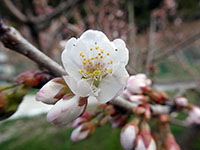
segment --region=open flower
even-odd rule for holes
[[[88,30],[82,34],[80,38],[76,39],[77,38],[72,38],[68,40],[65,48],[62,54],[62,62],[66,71],[68,74],[68,76],[63,76],[66,82],[74,94],[78,95],[82,97],[96,98],[100,103],[105,103],[112,99],[119,94],[120,90],[121,92],[125,86],[128,76],[125,66],[128,61],[128,50],[123,40],[118,39],[111,41],[107,38],[105,34],[100,31],[92,30]]]

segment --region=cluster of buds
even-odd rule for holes
[[[137,118],[135,118],[129,123],[124,126],[121,132],[120,139],[121,139],[121,143],[122,147],[126,150],[156,150],[156,144],[152,135],[151,134],[150,128],[146,121],[144,119],[140,124],[140,120]]]
[[[151,84],[152,84],[151,80],[147,78],[145,74],[136,74],[138,75],[134,75],[129,78],[127,84],[126,88],[123,92],[124,97],[128,99],[130,101],[138,104],[154,102],[152,103],[163,104],[168,100],[168,98],[167,94],[163,92],[159,92],[151,88]]]
[[[93,112],[92,113],[86,112],[84,113],[79,117],[73,121],[72,126],[74,129],[71,135],[71,140],[75,142],[82,140],[89,137],[94,131],[94,130],[97,126],[99,127],[104,125],[105,123],[110,122],[113,128],[118,128],[123,127],[126,123],[129,117],[128,115],[123,115],[126,113],[124,112],[119,112],[117,108],[114,106],[110,104],[102,104],[96,107],[98,108]]]
[[[35,88],[39,88],[45,83],[53,77],[47,73],[43,71],[38,71],[38,70],[36,71],[30,71],[24,72],[18,75],[15,80],[15,83],[14,83],[0,87],[0,120],[6,119],[16,112],[20,103],[22,102],[23,98],[27,93],[30,89]]]
[[[63,78],[59,77],[60,78],[55,78],[46,83],[40,90],[37,94],[36,96],[36,100],[39,101],[40,101],[46,104],[50,104],[50,105],[54,104],[54,105],[48,113],[47,116],[47,121],[52,123],[58,126],[62,126],[67,124],[71,122],[85,112],[85,111],[87,104],[87,97],[81,97],[73,94],[66,83]]]

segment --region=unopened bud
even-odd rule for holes
[[[85,122],[89,121],[91,118],[91,114],[88,112],[84,112],[86,113],[82,113],[84,114],[82,115],[73,121],[72,126],[74,128],[78,127],[80,125]]]
[[[189,125],[194,125],[192,124],[200,125],[200,108],[197,106],[193,106],[189,112],[189,114],[186,120],[187,121]]]
[[[176,99],[175,97],[174,104],[178,107],[187,107],[189,103],[187,98],[183,97],[177,97]]]
[[[43,86],[37,94],[36,96],[36,100],[41,101],[44,103],[49,104],[53,104],[63,97],[66,94],[71,92],[68,87],[64,81],[64,79],[62,78],[55,78],[51,80]]]
[[[151,134],[149,125],[148,125],[146,121],[143,121],[141,125],[141,129],[140,133],[137,138],[136,146],[135,150],[143,150],[141,149],[148,150],[156,150],[156,144]]]
[[[38,70],[36,71],[30,71],[24,72],[20,74],[16,77],[15,81],[20,84],[24,84],[25,86],[36,87],[38,88],[42,86],[43,85],[52,78],[52,76],[44,72]]]
[[[163,104],[168,98],[167,94],[163,92],[151,91],[151,93],[149,93],[149,95],[153,100],[159,104]]]
[[[87,138],[94,132],[95,128],[94,124],[90,122],[85,122],[87,123],[84,123],[79,126],[73,130],[71,135],[71,139],[73,142],[77,142],[83,140]]]
[[[86,105],[80,106],[79,105],[79,96],[74,96],[71,98],[67,96],[64,96],[63,99],[59,100],[52,108],[48,113],[47,116],[47,121],[52,123],[58,126],[62,126],[67,124],[71,122],[76,119],[76,118],[82,114],[86,107]]]
[[[168,114],[163,114],[159,115],[159,121],[164,124],[168,124],[170,122],[170,118]]]
[[[136,74],[138,75],[130,76],[127,82],[127,89],[130,93],[137,94],[143,94],[141,93],[146,92],[148,91],[150,87],[149,87],[151,84],[151,80],[147,78],[145,74]]]
[[[151,110],[148,104],[142,104],[138,106],[134,108],[133,107],[133,111],[136,115],[141,116],[143,115],[147,121],[148,120],[151,118]]]
[[[21,86],[18,86],[4,90],[1,92],[0,93],[0,120],[1,120],[5,119],[9,117],[16,112],[17,109],[19,105],[23,99],[23,98],[28,91],[27,92],[27,88],[26,90],[23,85],[19,85]]]
[[[132,150],[134,148],[134,144],[136,139],[137,133],[138,135],[138,129],[139,131],[137,124],[131,123],[130,123],[126,125],[125,126],[122,130],[120,136],[121,146],[122,144],[123,149],[128,150]]]
[[[125,125],[127,121],[128,117],[126,115],[118,114],[117,115],[111,116],[110,115],[109,120],[112,126],[112,128],[119,128]]]

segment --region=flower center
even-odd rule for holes
[[[102,49],[98,46],[94,47],[96,48],[92,48],[92,47],[89,49],[90,53],[91,53],[95,54],[91,57],[89,57],[87,58],[83,52],[80,52],[80,56],[82,60],[82,69],[79,70],[79,72],[82,76],[82,79],[85,80],[92,80],[94,85],[97,87],[98,87],[100,81],[109,74],[112,74],[113,72],[112,66],[113,62],[113,59],[109,59],[110,54],[109,52],[105,53],[104,50],[105,49]],[[96,52],[91,52],[94,51]]]

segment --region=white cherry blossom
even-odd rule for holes
[[[68,40],[64,50],[62,54],[62,62],[66,71],[68,75],[63,77],[74,94],[78,95],[82,97],[96,98],[100,103],[105,103],[114,98],[125,87],[128,76],[128,74],[125,68],[129,58],[128,54],[128,50],[123,40],[119,39],[115,39],[114,41],[110,41],[103,32],[95,30],[88,30],[82,34],[80,38],[76,39],[77,38],[72,38]]]

